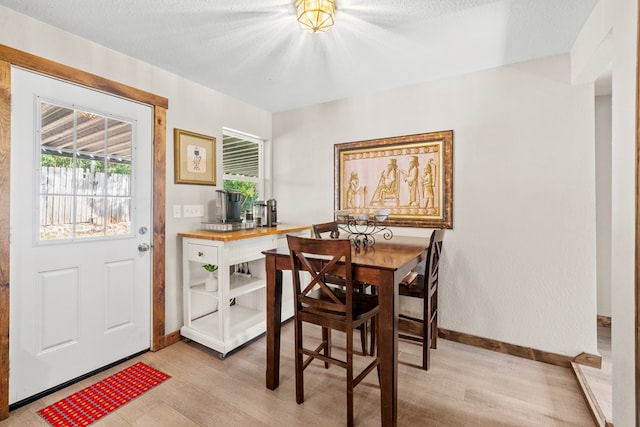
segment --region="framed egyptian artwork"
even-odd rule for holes
[[[334,144],[335,165],[334,209],[342,215],[375,215],[381,211],[388,212],[386,223],[390,226],[402,226],[432,228],[453,228],[453,130],[354,142]]]
[[[179,184],[216,185],[216,173],[215,169],[216,163],[216,141],[215,137],[208,136],[175,128],[174,131],[174,183]]]

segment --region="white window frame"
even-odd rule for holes
[[[230,180],[252,182],[257,184],[258,193],[261,200],[266,199],[265,188],[265,159],[264,154],[265,140],[254,135],[223,127],[222,131],[223,137],[228,136],[237,138],[256,143],[258,147],[259,164],[258,165],[258,177],[254,178],[255,177],[242,176],[224,173],[224,158],[222,162],[223,176],[223,186],[225,180]],[[221,150],[224,145],[224,140],[221,146]]]

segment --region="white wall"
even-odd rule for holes
[[[333,210],[334,144],[433,131],[454,129],[454,228],[445,235],[439,311],[441,327],[482,337],[572,356],[581,352],[596,353],[595,182],[593,84],[571,86],[568,55],[564,55],[475,73],[281,113],[273,114],[274,195],[278,199],[279,215],[295,223],[309,223],[331,220]],[[400,229],[397,233],[428,236],[427,229]]]
[[[613,56],[612,101],[612,259],[612,339],[613,393],[613,425],[623,427],[637,425],[635,384],[636,376],[635,348],[637,331],[636,322],[636,281],[635,277],[636,215],[635,207],[636,187],[636,74],[638,10],[637,0],[610,0],[609,2],[614,11],[613,30],[614,51]]]
[[[597,315],[611,317],[611,173],[611,162],[612,102],[611,95],[595,96],[595,133],[596,155],[596,248],[597,270]]]
[[[182,325],[182,304],[180,254],[181,248],[177,233],[196,229],[202,219],[172,219],[172,204],[202,204],[206,206],[215,196],[215,186],[174,185],[173,166],[173,128],[179,128],[216,137],[218,145],[218,181],[221,187],[221,162],[222,126],[246,132],[267,139],[271,139],[271,113],[231,98],[180,77],[62,31],[0,6],[0,43],[8,46],[168,98],[166,150],[166,262],[166,333],[177,331]]]

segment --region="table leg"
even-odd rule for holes
[[[397,369],[398,341],[397,335],[398,321],[398,291],[393,272],[388,271],[383,273],[381,277],[381,285],[377,288],[379,299],[379,312],[378,345],[380,364],[381,413],[381,426],[397,426],[397,391],[398,373]]]
[[[279,385],[280,349],[281,319],[282,295],[282,270],[276,270],[276,257],[267,255],[265,259],[266,267],[266,339],[267,345],[266,384],[267,388],[272,390],[276,389]]]

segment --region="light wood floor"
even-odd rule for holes
[[[317,360],[305,370],[305,403],[296,405],[292,350],[293,323],[289,322],[283,327],[281,373],[281,385],[275,392],[265,388],[265,338],[260,339],[221,360],[211,350],[192,342],[180,342],[160,351],[146,354],[12,412],[7,420],[0,422],[0,426],[41,426],[47,424],[36,414],[37,410],[110,375],[139,360],[173,377],[95,424],[101,426],[344,426],[346,418],[344,370],[334,366],[326,371]],[[432,357],[432,367],[427,373],[416,367],[420,360],[418,344],[400,342],[398,408],[398,426],[594,426],[572,372],[568,369],[523,359],[440,339]],[[354,390],[355,422],[358,426],[380,426],[378,379],[374,371]],[[340,344],[340,334],[334,332],[334,343]],[[309,330],[305,336],[317,335],[314,330]]]

